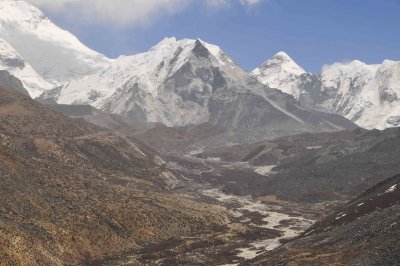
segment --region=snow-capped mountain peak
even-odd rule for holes
[[[321,91],[333,94],[333,98],[328,100],[321,104],[323,108],[331,112],[339,113],[356,122],[361,126],[370,129],[374,128],[383,129],[387,127],[400,125],[400,61],[385,60],[382,64],[367,64],[358,60],[345,63],[336,63],[328,66],[324,66],[321,77],[322,84]]]
[[[39,24],[44,20],[48,20],[42,11],[33,6],[25,1],[15,0],[0,0],[0,12],[2,24],[13,24],[13,26],[17,27],[22,30],[33,30],[37,29]]]
[[[339,62],[323,66],[321,74],[315,74],[307,73],[299,66],[284,52],[279,52],[251,73],[261,82],[293,96],[305,106],[303,107],[342,115],[363,127],[370,129],[375,128],[382,129],[394,126],[400,126],[400,61],[385,60],[380,64],[367,64],[359,60],[355,60],[344,62]]]
[[[55,101],[62,104],[88,104],[110,113],[117,113],[137,123],[158,122],[175,127],[207,123],[216,124],[222,127],[248,129],[248,133],[238,133],[241,137],[248,138],[248,134],[272,134],[275,129],[283,125],[282,120],[289,120],[290,126],[284,126],[286,132],[299,131],[318,130],[322,127],[328,130],[332,129],[332,122],[326,122],[327,116],[316,114],[311,114],[307,117],[303,117],[303,112],[298,109],[291,97],[275,90],[269,90],[237,65],[229,57],[221,48],[198,39],[189,39],[177,40],[173,37],[164,39],[147,52],[131,56],[122,56],[112,62],[108,68],[101,72],[73,82],[44,94],[42,98]],[[346,122],[338,128],[353,126]],[[317,127],[313,127],[316,120],[320,122]],[[287,106],[291,106],[291,110],[286,110]]]
[[[228,63],[234,63],[223,51],[220,47],[216,45],[210,44],[198,38],[196,40],[192,39],[186,39],[178,40],[174,37],[167,37],[160,42],[149,50],[149,52],[145,53],[151,55],[155,62],[159,62],[161,58],[166,58],[171,56],[176,57],[173,61],[175,65],[175,69],[179,68],[193,51],[197,46],[197,49],[201,49],[202,46],[222,65],[226,65]],[[171,51],[175,51],[172,54]]]
[[[322,81],[324,85],[325,89],[333,88],[339,86],[338,94],[342,94],[351,93],[351,92],[346,91],[351,88],[355,88],[363,86],[369,82],[374,78],[379,65],[368,65],[358,60],[353,60],[353,61],[342,63],[335,63],[331,65],[325,65],[322,69]],[[352,83],[351,87],[349,83]]]
[[[225,66],[230,63],[233,65],[232,61],[218,46],[212,45],[200,40],[186,39],[178,40],[174,37],[164,38],[164,39],[146,52],[130,56],[121,56],[113,61],[105,70],[80,80],[74,81],[67,85],[65,89],[61,91],[58,97],[58,102],[68,104],[87,103],[99,108],[104,105],[104,99],[111,96],[119,89],[130,84],[136,83],[154,98],[158,97],[160,87],[170,75],[174,74],[188,62],[193,60],[193,56],[200,55],[203,51],[205,60],[211,60],[215,66]],[[86,87],[86,90],[82,91],[82,87]]]
[[[205,47],[206,47],[209,52],[218,60],[221,65],[231,64],[235,63],[232,60],[219,46],[215,45],[205,42],[200,39],[196,39]]]
[[[67,31],[60,29],[37,8],[26,1],[14,0],[0,0],[0,37],[9,43],[21,56],[27,62],[47,81],[55,85],[81,77],[99,71],[109,64],[110,60],[104,56],[92,50],[84,45],[73,35]]]
[[[301,75],[307,72],[297,64],[286,52],[280,51],[271,58],[264,63],[258,68],[252,71],[252,75],[259,79],[262,83],[272,88],[276,88],[284,92],[292,95],[297,98],[299,92],[293,82],[295,80]]]
[[[289,73],[298,76],[305,73],[306,73],[304,69],[297,64],[288,54],[282,51],[281,51],[277,53],[263,64],[262,65],[258,70],[263,71],[271,73],[274,71],[279,72],[277,71]]]

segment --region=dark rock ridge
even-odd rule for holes
[[[12,75],[7,71],[3,70],[0,70],[0,86],[13,88],[13,89],[18,91],[28,96],[29,96],[29,94],[27,90],[24,87],[22,83],[19,79]]]
[[[343,265],[397,265],[400,261],[400,180],[400,174],[382,182],[358,196],[353,200],[310,228],[298,239],[288,243],[278,249],[260,256],[251,262],[243,265]]]

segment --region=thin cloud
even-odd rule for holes
[[[137,25],[141,25],[149,23],[161,16],[178,13],[188,5],[188,1],[182,0],[97,0],[27,0],[38,7],[43,9],[48,12],[63,16],[70,20],[92,24],[111,24],[116,26]]]
[[[173,15],[183,11],[190,5],[198,3],[198,0],[109,0],[26,0],[29,2],[46,11],[47,12],[62,16],[72,21],[88,24],[108,24],[119,27],[130,26],[139,26],[151,23],[163,16]],[[213,8],[229,7],[233,1],[239,1],[241,5],[248,7],[255,5],[265,0],[201,0],[204,5]]]
[[[206,0],[206,4],[210,6],[210,7],[214,7],[229,6],[229,5],[231,1],[232,0]]]
[[[262,0],[240,0],[240,3],[243,5],[249,6],[253,6],[261,3],[262,2],[264,1]]]

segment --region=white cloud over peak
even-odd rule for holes
[[[190,5],[200,3],[212,8],[227,7],[234,1],[239,1],[241,5],[249,7],[266,0],[175,0],[25,0],[48,12],[63,16],[72,21],[93,24],[110,24],[116,26],[133,26],[144,25],[152,22],[160,17],[168,15],[172,15],[180,12]]]

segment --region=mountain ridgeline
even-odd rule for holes
[[[400,62],[386,60],[380,65],[368,65],[356,60],[349,63],[337,63],[323,68],[322,75],[308,73],[298,65],[284,52],[278,53],[249,74],[241,68],[219,47],[200,40],[166,38],[145,53],[110,59],[86,47],[72,34],[57,27],[41,11],[25,1],[1,0],[0,5],[0,66],[21,80],[30,95],[52,103],[67,104],[88,104],[103,111],[121,115],[138,124],[161,123],[171,127],[178,127],[208,123],[222,125],[231,139],[243,139],[245,134],[250,139],[259,139],[261,134],[268,138],[305,132],[315,132],[351,129],[356,125],[338,116],[343,116],[362,127],[382,129],[399,125]],[[323,113],[331,113],[336,115],[327,115]]]
[[[281,52],[252,72],[255,77],[265,84],[289,94],[293,95],[302,106],[308,109],[339,114],[349,119],[362,127],[369,129],[377,128],[383,129],[400,125],[400,61],[385,60],[382,64],[369,65],[357,60],[349,62],[324,66],[321,74],[307,73],[300,67],[286,54]]]
[[[23,0],[0,0],[0,265],[327,265],[397,265],[400,260],[399,234],[400,148],[400,61],[385,60],[381,64],[369,65],[357,60],[324,66],[321,74],[308,73],[285,52],[279,52],[250,73],[241,68],[222,48],[199,39],[166,38],[143,53],[111,59],[85,46],[72,34],[58,27],[35,6]]]
[[[184,40],[178,41],[173,38],[167,38],[146,53],[117,59],[103,72],[90,76],[83,80],[77,80],[42,94],[41,100],[65,104],[90,104],[106,112],[120,114],[136,124],[145,124],[151,122],[159,122],[171,127],[180,127],[207,123],[225,128],[226,139],[235,142],[243,142],[249,139],[271,138],[305,132],[331,131],[357,128],[353,123],[339,116],[305,109],[300,106],[291,96],[266,86],[240,68],[218,47],[199,40]]]

